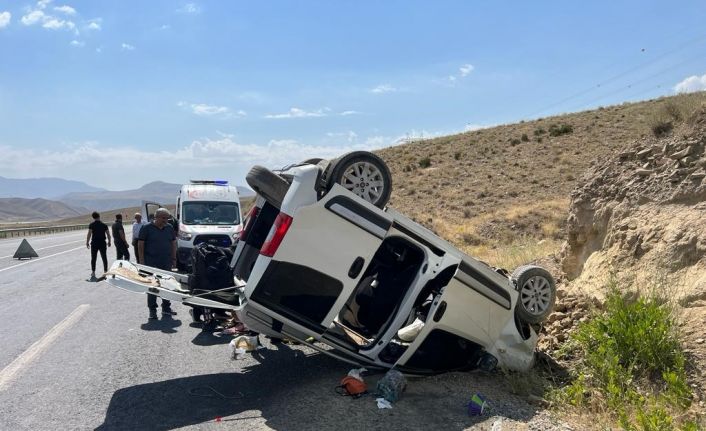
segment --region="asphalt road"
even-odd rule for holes
[[[11,258],[22,239],[0,239],[0,346],[0,430],[84,430],[249,429],[312,430],[356,428],[363,429],[489,429],[500,419],[506,429],[526,429],[526,423],[536,417],[536,409],[508,391],[509,382],[497,374],[460,373],[410,380],[404,397],[390,410],[379,410],[372,396],[353,399],[335,394],[334,388],[351,366],[304,347],[281,344],[272,347],[263,336],[264,348],[237,361],[230,358],[229,337],[220,337],[192,325],[185,306],[174,304],[179,315],[148,323],[145,296],[122,291],[102,282],[88,282],[90,254],[85,247],[85,231],[27,238],[40,257],[19,261]],[[468,417],[465,405],[475,392],[482,392],[493,405],[492,415]],[[380,375],[375,375],[366,380],[372,390]],[[115,257],[115,248],[108,248],[109,266]]]

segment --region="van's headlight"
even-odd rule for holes
[[[177,235],[179,239],[186,241],[187,241],[191,240],[192,236],[192,234],[187,232],[179,231]]]

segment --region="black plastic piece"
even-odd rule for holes
[[[349,270],[348,275],[349,277],[353,279],[357,278],[361,271],[364,265],[365,261],[362,257],[357,257],[354,261]]]

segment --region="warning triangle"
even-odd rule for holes
[[[17,250],[12,258],[19,259],[30,258],[34,257],[38,257],[36,252],[29,243],[26,239],[23,239]]]

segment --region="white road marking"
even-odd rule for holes
[[[85,246],[80,246],[82,247],[78,247],[57,253],[32,260],[26,262],[11,266],[6,268],[0,269],[0,272],[19,267],[28,264],[32,263],[51,257],[63,254],[83,248],[85,248]]]
[[[31,346],[0,372],[0,391],[6,389],[14,378],[23,371],[23,369],[39,356],[42,353],[58,338],[79,320],[87,311],[90,306],[86,303],[78,306],[75,310],[62,321],[56,325],[41,338]]]
[[[77,241],[73,241],[61,244],[50,246],[45,247],[41,248],[36,248],[34,249],[35,251],[42,250],[50,248],[59,247],[64,245],[78,243],[78,242],[82,242],[84,240],[79,240]],[[15,254],[13,252],[13,255],[4,256],[0,257],[0,259],[11,257]]]

